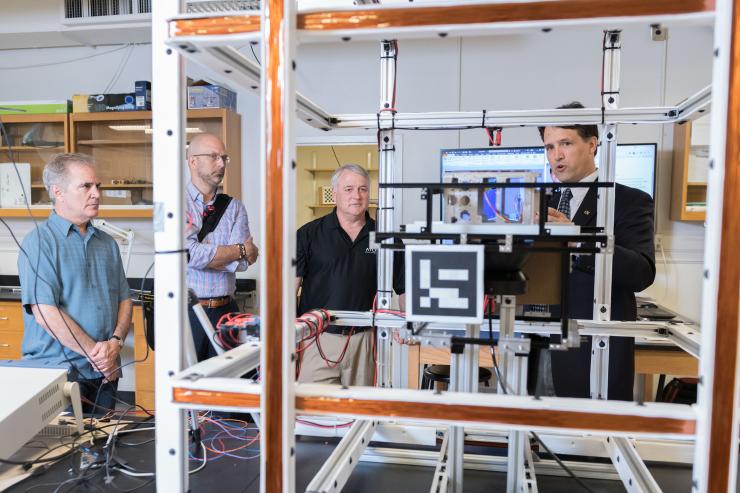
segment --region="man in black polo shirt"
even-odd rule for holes
[[[375,231],[375,222],[368,214],[370,180],[366,171],[358,165],[348,164],[337,169],[331,178],[337,207],[329,214],[306,224],[297,231],[297,245],[296,290],[301,289],[298,313],[302,314],[312,309],[321,308],[340,310],[369,311],[377,291],[377,268],[376,251],[369,248],[369,231]],[[321,337],[302,352],[299,382],[313,382],[373,386],[375,367],[373,353],[374,333],[369,328],[359,327],[355,328],[332,326]],[[400,295],[399,304],[403,310],[404,274],[403,255],[394,255],[393,288]]]

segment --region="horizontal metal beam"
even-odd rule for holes
[[[698,330],[695,326],[689,326],[681,324],[666,324],[666,337],[677,346],[698,359],[700,356],[700,334]]]
[[[260,363],[260,344],[257,340],[247,342],[221,354],[200,362],[184,370],[175,377],[179,379],[192,380],[207,377],[211,377],[216,378],[221,377],[228,378],[232,377],[237,378],[256,368]]]
[[[643,405],[625,402],[562,398],[535,398],[527,396],[446,392],[440,393],[407,389],[378,389],[370,387],[343,388],[317,384],[297,384],[296,389],[296,408],[300,412],[352,417],[365,417],[374,416],[380,419],[406,419],[455,425],[479,423],[484,425],[522,430],[539,429],[557,430],[570,429],[596,433],[607,433],[611,430],[616,434],[684,436],[693,435],[695,428],[694,410],[690,406],[660,403],[647,403]]]
[[[203,45],[202,43],[180,39],[170,39],[167,44],[181,52],[183,56],[215,72],[221,78],[258,96],[260,88],[261,66],[253,61],[233,47],[227,46],[219,46],[216,41]],[[315,103],[296,91],[296,114],[304,122],[316,128],[327,130],[331,129],[333,125],[333,118]]]
[[[616,27],[621,28],[630,23],[687,23],[709,25],[713,18],[714,3],[709,0],[617,0],[607,3],[584,0],[523,0],[519,1],[481,0],[458,0],[424,5],[390,0],[381,5],[351,5],[324,0],[320,2],[298,2],[297,30],[303,41],[328,39],[337,40],[346,37],[381,40],[392,34],[394,39],[443,35],[484,35],[500,33],[525,32],[545,27],[552,28],[576,25],[597,25],[602,28]],[[212,38],[218,36],[240,36],[260,34],[260,15],[240,14],[226,15],[185,14],[169,20],[170,36],[177,38]],[[618,20],[611,19],[616,11],[620,14]]]
[[[685,438],[694,434],[696,425],[694,408],[686,405],[661,403],[638,403],[567,398],[535,398],[527,396],[448,392],[434,393],[422,390],[365,387],[343,388],[334,385],[312,384],[296,384],[296,413],[304,414],[339,416],[353,418],[371,418],[380,420],[413,421],[451,425],[470,424],[494,429],[548,431],[573,430],[577,432],[617,435]],[[181,380],[174,382],[173,402],[184,408],[235,407],[242,409],[255,409],[259,407],[259,386],[241,379],[201,378],[195,381]]]
[[[453,130],[497,127],[544,126],[571,124],[644,124],[671,123],[682,121],[709,109],[711,94],[710,88],[706,88],[679,106],[643,108],[626,108],[602,110],[598,108],[567,109],[507,110],[492,111],[482,110],[462,112],[396,113],[392,119],[379,119],[377,114],[341,114],[333,115],[336,128],[392,129],[403,130],[448,129]]]
[[[382,447],[369,447],[361,458],[362,462],[367,462],[431,467],[435,467],[440,454],[436,451],[420,450],[410,450]],[[567,467],[580,478],[585,479],[620,480],[612,464],[593,463],[572,461],[563,461]],[[500,456],[464,454],[464,469],[497,472],[507,472],[507,458]],[[556,461],[540,458],[535,464],[536,473],[542,475],[563,477],[568,475]]]

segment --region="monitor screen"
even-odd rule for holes
[[[535,173],[538,177],[537,181],[551,181],[545,153],[542,147],[493,148],[452,149],[442,149],[441,154],[441,177],[443,182],[449,173],[485,171],[525,171]],[[617,149],[615,176],[618,183],[642,190],[654,198],[657,145],[653,142],[643,144],[618,144]],[[516,210],[512,202],[509,206],[509,210]],[[516,200],[513,193],[509,200]],[[599,164],[599,153],[595,161]]]
[[[656,159],[657,146],[654,142],[645,144],[618,144],[616,154],[615,181],[623,185],[639,189],[647,193],[654,199]],[[596,157],[597,166],[600,161],[600,154],[601,146]]]
[[[547,169],[547,162],[542,147],[529,147],[499,148],[493,147],[491,148],[454,149],[442,149],[441,154],[441,171],[443,182],[446,173],[455,172],[496,171],[521,170],[534,171],[544,176]]]

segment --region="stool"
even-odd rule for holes
[[[445,388],[449,385],[450,379],[450,365],[431,365],[424,368],[423,377],[422,388],[427,389],[432,389],[437,382],[445,384]],[[478,383],[484,383],[486,387],[490,386],[490,380],[493,374],[487,368],[479,367],[478,370]]]

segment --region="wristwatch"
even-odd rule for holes
[[[240,243],[238,244],[240,255],[239,259],[241,260],[245,260],[247,257],[247,253],[245,245],[242,243]]]
[[[124,344],[123,340],[118,336],[114,334],[114,335],[111,336],[109,340],[116,340],[120,348],[122,348]]]

